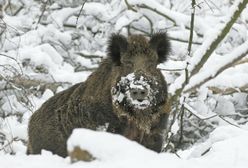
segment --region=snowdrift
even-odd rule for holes
[[[187,151],[182,151],[178,152],[181,158],[180,158],[174,154],[166,153],[161,153],[159,154],[147,149],[135,142],[129,140],[122,136],[109,133],[84,129],[75,129],[68,141],[68,148],[69,152],[73,147],[77,146],[90,152],[95,158],[95,160],[88,162],[79,161],[71,165],[69,156],[64,159],[47,151],[43,151],[41,155],[33,155],[29,156],[21,154],[15,156],[5,155],[0,156],[1,167],[6,168],[83,168],[117,168],[136,167],[149,168],[153,167],[160,168],[168,167],[173,168],[183,168],[187,167],[194,168],[246,168],[248,164],[248,153],[247,149],[248,145],[248,131],[231,126],[224,126],[218,128],[210,134],[210,136],[208,140],[195,146]]]

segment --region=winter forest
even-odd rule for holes
[[[154,167],[187,168],[246,168],[248,164],[248,21],[248,0],[223,0],[219,1],[211,0],[0,0],[0,168],[89,168]],[[171,43],[171,50],[166,62],[160,64],[156,67],[161,71],[167,83],[170,113],[164,140],[163,150],[160,154],[146,148],[141,145],[122,136],[101,131],[92,131],[85,129],[75,130],[68,142],[68,150],[72,150],[73,146],[79,146],[90,153],[94,159],[90,162],[82,161],[72,162],[72,158],[68,157],[64,158],[53,154],[49,151],[43,150],[40,155],[26,155],[28,139],[28,125],[31,115],[49,98],[77,83],[85,81],[91,73],[97,69],[101,61],[106,59],[108,40],[112,33],[121,34],[127,37],[133,34],[142,34],[148,38],[157,32],[166,32]]]

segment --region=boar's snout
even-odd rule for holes
[[[144,73],[138,73],[134,72],[127,75],[128,76],[121,77],[121,79],[116,83],[112,89],[112,94],[113,102],[117,105],[119,105],[130,110],[130,108],[143,110],[152,106],[156,106],[156,96],[159,92],[158,91],[158,81],[153,77],[149,76]]]
[[[130,90],[130,95],[133,100],[137,100],[137,101],[141,102],[146,99],[147,99],[148,94],[148,90],[145,88],[134,88]]]

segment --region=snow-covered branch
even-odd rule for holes
[[[243,86],[238,88],[230,88],[232,87],[226,88],[220,88],[212,86],[209,86],[208,89],[212,91],[214,95],[215,94],[228,95],[230,95],[234,93],[240,93],[240,92],[244,93],[248,93],[248,84],[247,84]]]
[[[199,73],[191,78],[189,85],[186,86],[184,92],[184,93],[192,91],[201,86],[210,80],[214,78],[227,69],[231,67],[236,63],[246,56],[248,55],[248,41],[247,41],[244,43],[236,48],[229,54],[222,56],[222,60],[220,64],[214,65],[212,65],[212,67],[204,71],[199,72]]]
[[[20,87],[27,90],[36,88],[43,93],[46,89],[49,89],[55,93],[56,93],[58,87],[63,85],[66,86],[70,85],[69,83],[57,82],[47,82],[39,80],[32,79],[26,78],[22,76],[16,76],[6,81],[6,86],[2,87],[0,87],[0,92],[6,90],[12,89],[16,89],[19,87]],[[4,80],[1,75],[0,76],[0,81]]]
[[[193,58],[190,62],[191,73],[191,77],[197,73],[198,73],[201,68],[206,62],[221,42],[226,36],[235,22],[238,18],[246,6],[248,2],[247,0],[238,0],[232,7],[230,10],[230,14],[227,17],[226,23],[218,25],[215,27],[213,32],[207,34],[209,35],[201,47],[194,53]]]
[[[210,32],[208,32],[208,36],[199,49],[198,49],[193,53],[193,57],[190,59],[189,64],[189,73],[190,71],[189,79],[190,79],[199,72],[202,67],[207,61],[211,55],[226,36],[230,30],[232,26],[238,18],[246,6],[248,2],[247,0],[239,0],[232,6],[231,11],[227,18],[225,23],[223,24],[218,25]],[[169,92],[173,95],[177,95],[179,96],[184,89],[185,85],[185,78],[186,78],[185,74],[182,74],[181,76],[177,78],[174,84],[170,87]]]

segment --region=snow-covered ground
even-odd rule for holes
[[[78,168],[82,167],[87,168],[115,168],[136,167],[149,168],[153,167],[160,168],[166,167],[177,168],[183,168],[187,167],[194,168],[239,168],[246,168],[248,163],[247,146],[248,148],[248,131],[243,129],[237,128],[233,126],[224,126],[218,128],[211,133],[207,141],[200,143],[188,150],[184,151],[179,151],[177,157],[175,154],[165,153],[161,153],[159,154],[147,149],[135,142],[129,140],[120,135],[116,135],[104,132],[99,132],[83,129],[75,129],[72,135],[68,142],[68,149],[71,150],[74,146],[78,146],[90,152],[95,158],[95,160],[88,162],[80,161],[71,164],[69,156],[64,159],[47,151],[43,151],[41,155],[34,155],[28,156],[24,154],[18,154],[14,156],[8,155],[1,155],[0,158],[1,167],[6,168]]]
[[[248,58],[247,54],[248,38],[248,7],[245,8],[240,17],[234,24],[228,35],[217,48],[203,67],[190,81],[184,89],[189,89],[205,79],[215,76],[220,68],[227,65],[242,54],[246,53],[243,59],[213,79],[204,84],[192,97],[186,97],[185,106],[190,112],[185,112],[184,133],[184,140],[190,143],[187,149],[177,151],[177,155],[172,153],[164,153],[158,154],[120,136],[101,132],[94,132],[87,130],[78,130],[72,137],[71,145],[79,145],[91,152],[97,159],[91,162],[79,162],[71,164],[69,158],[62,158],[44,150],[41,155],[29,156],[25,155],[26,149],[28,121],[33,112],[50,97],[76,83],[86,80],[105,55],[107,40],[111,33],[121,33],[126,35],[129,27],[132,33],[142,33],[147,34],[161,30],[167,31],[172,43],[172,51],[167,62],[158,66],[162,71],[169,86],[170,94],[179,88],[184,80],[184,69],[187,61],[192,65],[198,62],[211,41],[215,39],[221,28],[226,22],[241,0],[205,1],[199,2],[196,12],[194,36],[192,50],[192,57],[187,57],[187,53],[191,7],[191,0],[177,0],[166,1],[162,0],[130,0],[126,1],[114,0],[89,0],[84,6],[82,13],[78,16],[82,4],[82,0],[49,0],[47,4],[34,0],[11,0],[11,8],[6,6],[2,19],[0,10],[0,168],[67,168],[71,167],[100,168],[142,167],[209,168],[247,168],[248,162],[248,98],[247,94],[248,82]],[[177,119],[171,130],[171,134],[178,135],[181,120]],[[157,12],[140,7],[141,4],[156,8]],[[207,87],[214,87],[220,90],[219,95],[212,92]],[[230,94],[223,96],[225,89],[232,89]],[[127,2],[133,5],[133,9],[127,10]],[[6,0],[0,0],[0,6],[6,2]],[[160,12],[167,16],[158,14]]]

